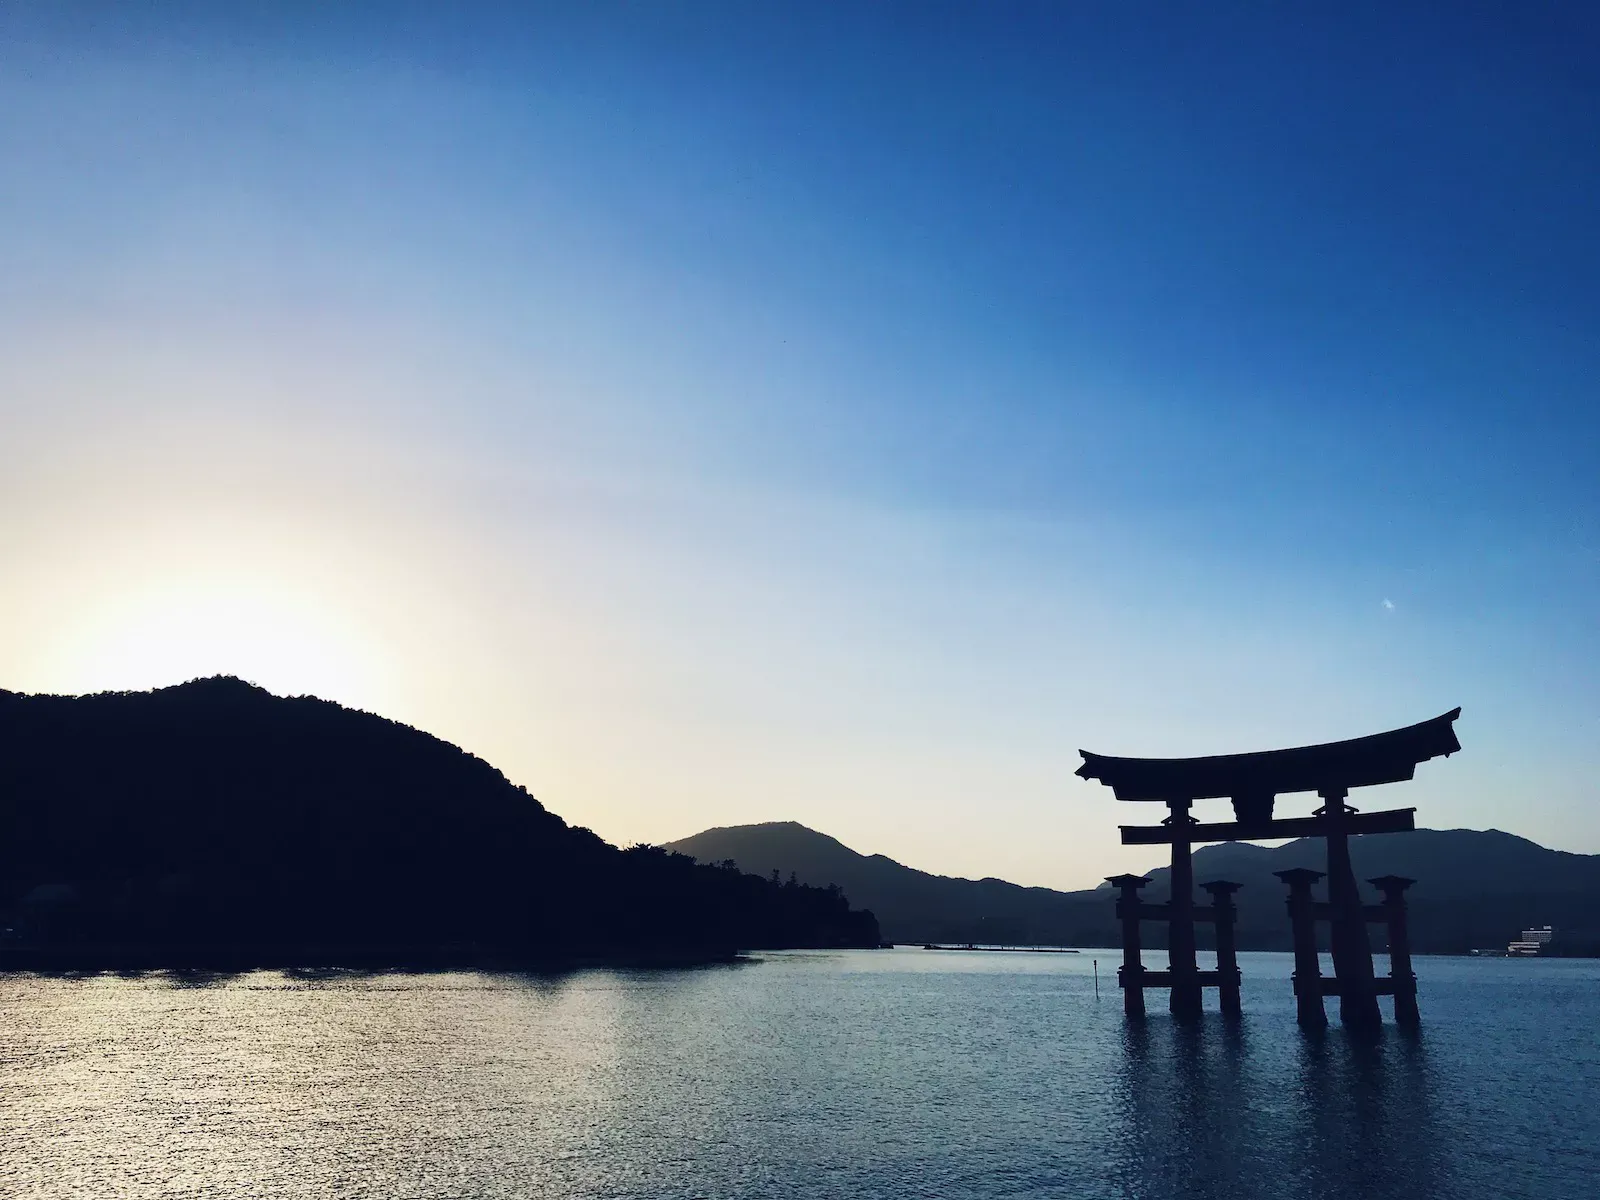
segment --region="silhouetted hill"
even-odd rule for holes
[[[735,860],[745,870],[795,876],[804,883],[835,883],[854,901],[873,909],[887,939],[900,942],[957,941],[1111,946],[1118,943],[1109,888],[1072,892],[1023,887],[993,879],[974,881],[926,874],[879,855],[862,856],[832,838],[791,822],[711,829],[667,847],[709,861]],[[1501,831],[1419,830],[1413,833],[1373,835],[1352,839],[1352,857],[1359,879],[1394,873],[1419,880],[1410,891],[1412,936],[1417,952],[1452,953],[1480,947],[1502,947],[1525,926],[1555,925],[1562,949],[1586,952],[1600,949],[1600,857],[1551,850]],[[1239,843],[1201,847],[1194,856],[1196,882],[1225,878],[1240,882],[1238,934],[1242,948],[1287,949],[1289,945],[1284,886],[1272,872],[1298,866],[1323,869],[1326,853],[1320,840],[1302,839],[1275,848]],[[1156,901],[1168,898],[1168,869],[1154,869],[1145,896]],[[1160,925],[1146,925],[1147,945],[1162,946]],[[1374,946],[1382,948],[1381,929],[1374,929]]]
[[[1558,851],[1501,831],[1419,829],[1413,832],[1367,835],[1351,839],[1351,860],[1368,900],[1379,898],[1363,881],[1389,873],[1418,880],[1407,893],[1413,941],[1419,952],[1458,953],[1474,948],[1501,948],[1527,926],[1549,924],[1558,930],[1558,950],[1588,953],[1600,951],[1600,856]],[[1196,882],[1225,877],[1245,885],[1237,895],[1241,944],[1288,948],[1283,884],[1271,873],[1293,867],[1325,868],[1325,848],[1321,840],[1301,839],[1273,848],[1234,843],[1201,848],[1194,855]],[[1153,882],[1147,892],[1155,901],[1167,898],[1169,870],[1150,871]],[[1374,946],[1382,946],[1381,929],[1374,928]]]
[[[862,856],[831,837],[794,822],[773,823],[712,829],[667,845],[667,849],[690,855],[704,862],[734,860],[742,870],[763,874],[795,875],[800,882],[824,881],[838,886],[851,901],[870,908],[878,918],[885,939],[898,942],[980,942],[1079,945],[1105,944],[1113,927],[1105,898],[1096,892],[1065,893],[1043,888],[1028,888],[997,879],[972,880],[933,875],[906,866],[882,855]]]
[[[281,698],[236,679],[220,676],[152,692],[68,697],[0,692],[0,904],[14,944],[150,948],[154,957],[337,958],[542,961],[591,957],[692,957],[757,947],[877,944],[876,922],[825,889],[786,887],[649,846],[620,851],[585,829],[570,827],[488,764],[437,738],[386,719],[310,697]]]

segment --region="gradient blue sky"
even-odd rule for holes
[[[1111,753],[1202,754],[1359,735],[1462,707],[1462,754],[1358,805],[1417,804],[1425,824],[1505,828],[1560,847],[1600,853],[1600,285],[1600,21],[1593,6],[941,5],[80,5],[7,0],[0,26],[0,686],[39,692],[151,686],[226,670],[286,693],[314,692],[414,723],[483,755],[565,817],[621,842],[666,840],[714,824],[793,818],[926,869],[1072,887],[1151,858],[1116,845],[1115,823],[1141,816],[1073,777],[1079,746]]]

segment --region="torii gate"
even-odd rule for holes
[[[1163,801],[1171,813],[1158,827],[1120,826],[1123,845],[1172,845],[1171,899],[1165,906],[1139,901],[1138,891],[1149,879],[1117,875],[1125,961],[1119,976],[1128,1015],[1143,1015],[1145,987],[1169,987],[1171,1012],[1184,1015],[1200,1012],[1202,986],[1219,986],[1225,1011],[1238,1011],[1238,973],[1232,947],[1232,882],[1217,881],[1204,885],[1215,900],[1210,910],[1194,909],[1191,851],[1194,844],[1311,836],[1327,839],[1328,903],[1315,903],[1309,888],[1322,874],[1303,870],[1279,872],[1287,883],[1296,957],[1295,990],[1302,1024],[1325,1024],[1322,996],[1338,994],[1342,1021],[1349,1027],[1380,1024],[1378,994],[1394,994],[1397,1022],[1416,1021],[1415,978],[1410,969],[1403,892],[1412,881],[1391,876],[1371,881],[1385,893],[1383,905],[1362,906],[1347,842],[1351,835],[1414,830],[1414,807],[1361,814],[1347,803],[1349,789],[1413,779],[1417,764],[1461,749],[1452,725],[1462,711],[1457,708],[1430,721],[1358,739],[1263,752],[1180,759],[1120,758],[1080,751],[1085,761],[1076,774],[1111,786],[1118,801]],[[1169,972],[1145,971],[1139,956],[1139,920],[1168,921]],[[1375,980],[1366,921],[1385,920],[1390,927],[1391,979]],[[1215,921],[1218,929],[1218,972],[1199,972],[1196,959],[1195,920]],[[1276,795],[1315,791],[1324,802],[1311,817],[1273,818]],[[1230,798],[1235,820],[1200,824],[1189,812],[1195,799]],[[1314,921],[1329,919],[1335,978],[1321,979],[1317,959]]]

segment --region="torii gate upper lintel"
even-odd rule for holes
[[[1384,905],[1362,906],[1349,854],[1348,837],[1366,833],[1410,831],[1416,827],[1412,807],[1360,814],[1346,802],[1350,789],[1411,780],[1419,763],[1460,750],[1453,726],[1462,711],[1458,708],[1426,722],[1357,739],[1262,752],[1176,759],[1114,757],[1085,752],[1077,775],[1109,785],[1119,800],[1164,802],[1170,814],[1159,826],[1120,826],[1123,844],[1172,845],[1171,900],[1160,906],[1139,901],[1137,890],[1149,881],[1133,876],[1114,877],[1124,938],[1124,967],[1120,974],[1128,1014],[1142,1014],[1144,987],[1169,987],[1173,1013],[1198,1013],[1204,985],[1222,988],[1224,1011],[1237,1011],[1237,968],[1232,955],[1232,885],[1212,887],[1213,908],[1194,909],[1191,851],[1194,844],[1313,836],[1327,839],[1329,903],[1311,900],[1311,879],[1285,872],[1296,950],[1295,986],[1302,1023],[1323,1023],[1322,995],[1338,994],[1345,1025],[1370,1026],[1379,1023],[1378,994],[1394,994],[1397,1020],[1415,1021],[1415,982],[1406,948],[1403,887],[1386,879]],[[1169,972],[1147,972],[1139,961],[1139,920],[1163,920],[1169,924]],[[1366,921],[1383,919],[1390,924],[1391,978],[1374,978]],[[1218,971],[1200,973],[1195,957],[1195,920],[1214,921],[1218,930]],[[1311,817],[1273,818],[1272,811],[1278,794],[1317,792],[1323,803]],[[1314,920],[1329,919],[1335,978],[1322,980],[1316,958]],[[1189,814],[1196,799],[1230,798],[1234,821],[1202,824]]]

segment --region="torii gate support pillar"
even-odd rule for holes
[[[1200,885],[1212,898],[1212,918],[1214,923],[1219,1001],[1221,1011],[1226,1015],[1236,1016],[1241,1014],[1241,972],[1238,968],[1234,928],[1236,917],[1233,894],[1242,886],[1236,882],[1217,880]]]
[[[1323,873],[1304,868],[1294,868],[1274,873],[1290,888],[1287,905],[1291,923],[1294,957],[1293,988],[1296,998],[1298,1023],[1305,1028],[1318,1030],[1327,1026],[1327,1018],[1323,1003],[1323,984],[1317,950],[1315,921],[1311,885],[1323,877]]]
[[[1412,968],[1405,897],[1404,893],[1415,881],[1408,878],[1390,875],[1368,880],[1383,893],[1383,906],[1387,920],[1390,964],[1390,981],[1393,992],[1396,1025],[1414,1028],[1421,1022],[1416,998],[1417,990],[1416,977]]]
[[[1126,1016],[1142,1018],[1146,1013],[1145,1004],[1140,930],[1141,908],[1139,890],[1150,882],[1148,877],[1126,874],[1107,878],[1108,882],[1119,889],[1115,911],[1122,924],[1123,964],[1119,971],[1119,985],[1122,989]]]

